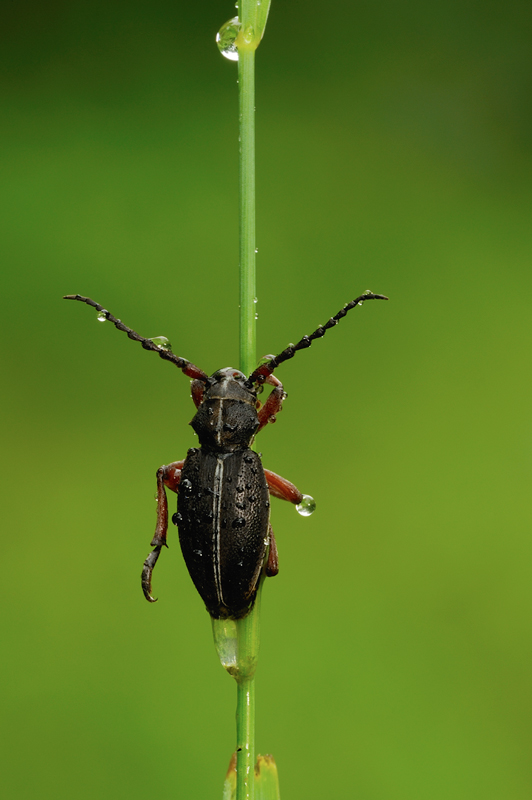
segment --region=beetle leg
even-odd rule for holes
[[[269,532],[269,537],[270,541],[268,559],[265,568],[265,575],[268,577],[272,577],[277,575],[279,571],[277,546],[273,530],[270,523]]]
[[[153,598],[151,594],[152,589],[151,582],[152,573],[158,558],[161,550],[161,546],[158,546],[150,553],[144,562],[141,577],[141,583],[144,595],[147,600],[152,603],[156,602],[158,598]]]
[[[181,478],[181,471],[186,460],[172,462],[172,463],[166,466],[162,466],[157,473],[157,477],[161,471],[162,473],[162,481],[167,488],[176,493],[177,493]]]
[[[199,408],[203,400],[205,385],[201,380],[196,379],[191,382],[191,395],[196,408]]]
[[[148,556],[144,563],[141,577],[142,587],[146,599],[151,603],[157,600],[151,596],[151,579],[153,571],[161,550],[162,546],[168,546],[166,541],[168,522],[168,504],[165,490],[165,486],[177,493],[181,475],[181,471],[185,460],[174,462],[169,465],[160,467],[157,473],[157,517],[155,533],[150,545],[155,548]]]
[[[271,495],[277,498],[285,500],[297,505],[301,503],[304,496],[294,484],[273,472],[265,469],[264,471],[266,479]]]
[[[287,397],[282,384],[274,375],[269,375],[264,382],[269,384],[274,387],[264,404],[258,409],[259,427],[257,433],[269,422],[274,423],[276,420],[276,416],[282,409],[283,400]]]

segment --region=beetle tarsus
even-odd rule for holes
[[[152,573],[160,553],[162,545],[159,545],[149,554],[144,563],[141,578],[142,587],[145,598],[151,603],[157,602],[157,598],[154,598],[151,593],[152,589],[151,585]]]

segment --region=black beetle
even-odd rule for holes
[[[155,534],[151,543],[154,548],[144,563],[142,585],[145,596],[151,603],[151,576],[162,546],[167,546],[168,507],[165,486],[178,494],[178,510],[171,520],[178,526],[180,542],[187,569],[212,618],[238,619],[247,615],[253,606],[262,570],[268,577],[278,574],[278,562],[275,538],[269,521],[271,495],[292,502],[304,514],[312,513],[315,502],[284,478],[263,468],[259,456],[250,449],[256,434],[269,422],[274,422],[286,396],[282,384],[272,373],[278,366],[322,336],[353,308],[367,300],[389,298],[367,292],[346,305],[323,326],[275,356],[266,356],[249,377],[234,368],[221,369],[209,376],[190,362],[173,354],[164,340],[143,338],[97,303],[80,295],[69,295],[64,298],[81,301],[97,309],[100,319],[107,319],[146,349],[158,352],[160,357],[173,363],[191,379],[192,398],[198,411],[190,423],[198,436],[200,447],[189,449],[186,459],[161,467],[157,472],[157,520]],[[262,406],[257,397],[265,382],[274,388]]]

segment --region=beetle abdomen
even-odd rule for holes
[[[269,518],[269,493],[260,458],[254,451],[248,450],[220,454],[192,448],[188,455],[182,471],[178,500],[178,524],[181,549],[191,577],[211,616],[215,618],[240,618],[246,615],[253,604],[268,542]]]

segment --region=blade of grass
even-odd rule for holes
[[[279,800],[280,794],[277,767],[273,756],[269,755],[259,755],[255,767],[255,778],[256,800]]]

